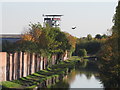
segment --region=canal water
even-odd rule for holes
[[[72,69],[71,73],[65,76],[64,77],[62,81],[60,81],[54,85],[50,87],[54,88],[103,88],[103,84],[100,82],[99,75],[97,72],[87,71],[83,70],[85,71],[73,70]],[[100,89],[102,90],[104,89]]]
[[[88,67],[89,66],[91,65],[86,66],[88,65],[84,64],[82,67],[78,67],[72,70],[71,71],[69,74],[64,76],[63,79],[58,82],[54,85],[51,86],[51,88],[69,88],[67,89],[76,88],[100,88],[98,89],[103,90],[104,87],[102,83],[99,78],[99,74],[96,68],[95,70],[95,67]]]

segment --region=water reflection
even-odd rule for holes
[[[53,85],[49,87],[51,87],[51,89],[52,90],[52,88],[61,88],[67,90],[71,90],[73,88],[89,88],[87,89],[91,88],[91,90],[94,88],[95,89],[97,88],[99,90],[120,90],[120,89],[110,88],[112,85],[112,87],[116,87],[117,84],[117,88],[119,86],[118,83],[117,77],[112,77],[112,74],[109,75],[108,73],[100,72],[100,70],[97,65],[96,62],[88,62],[82,61],[84,62],[77,62],[74,64],[76,65],[71,68],[68,68],[66,72],[66,74],[61,75],[57,78],[53,78],[51,82],[51,80],[46,81],[41,85],[39,86],[46,87],[48,86],[46,85]],[[59,82],[56,82],[56,80],[59,80]],[[50,82],[52,83],[48,83],[48,81]]]
[[[73,70],[70,74],[65,76],[62,81],[61,81],[57,83],[53,86],[51,87],[54,88],[103,88],[103,83],[102,85],[98,77],[98,73],[96,72],[88,71],[90,72],[83,70],[85,71],[77,70]]]
[[[75,76],[75,80],[71,83],[70,84],[70,88],[102,88],[103,87],[102,84],[100,84],[99,80],[96,80],[95,76],[92,74],[87,74],[91,76],[88,76],[83,73],[84,74],[82,74],[78,73],[80,74],[76,74]]]

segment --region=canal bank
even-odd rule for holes
[[[5,88],[14,89],[12,88],[17,89],[19,88],[20,89],[38,88],[49,87],[57,82],[66,75],[73,69],[75,68],[75,64],[79,62],[80,62],[80,58],[76,57],[71,57],[69,60],[63,61],[56,65],[53,65],[52,67],[45,69],[47,70],[42,70],[36,73],[30,75],[26,77],[23,77],[17,80],[9,81],[2,82],[2,86],[3,90]]]

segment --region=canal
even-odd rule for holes
[[[87,63],[86,61],[81,64],[79,63],[76,64],[74,69],[70,71],[70,72],[69,74],[64,76],[62,79],[63,80],[61,80],[54,85],[51,86],[51,88],[69,88],[67,89],[74,88],[100,88],[98,89],[103,90],[104,87],[101,81],[100,80],[99,76],[100,76],[97,68],[95,67],[97,66],[91,63]]]
[[[72,72],[64,77],[62,81],[60,81],[54,85],[50,87],[53,88],[103,88],[103,84],[101,82],[99,78],[99,73],[90,71],[87,71],[83,70],[85,71],[73,70]]]

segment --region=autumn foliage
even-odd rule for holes
[[[120,1],[118,1],[118,5],[116,9],[116,14],[114,16],[113,20],[114,26],[112,28],[112,35],[107,39],[105,43],[102,47],[101,50],[98,55],[100,59],[100,67],[102,82],[105,83],[105,87],[114,88],[119,88],[120,86],[119,82],[120,80],[119,73],[120,75],[120,47],[119,49],[120,43]]]
[[[19,43],[19,48],[20,46],[21,50],[32,52],[47,53],[52,53],[50,54],[55,53],[53,54],[58,53],[63,53],[67,50],[68,51],[74,50],[76,45],[76,37],[73,36],[68,33],[62,32],[61,32],[59,28],[54,28],[47,25],[46,27],[42,27],[39,23],[35,24],[31,24],[29,25],[30,27],[28,31],[22,35],[22,39]]]

